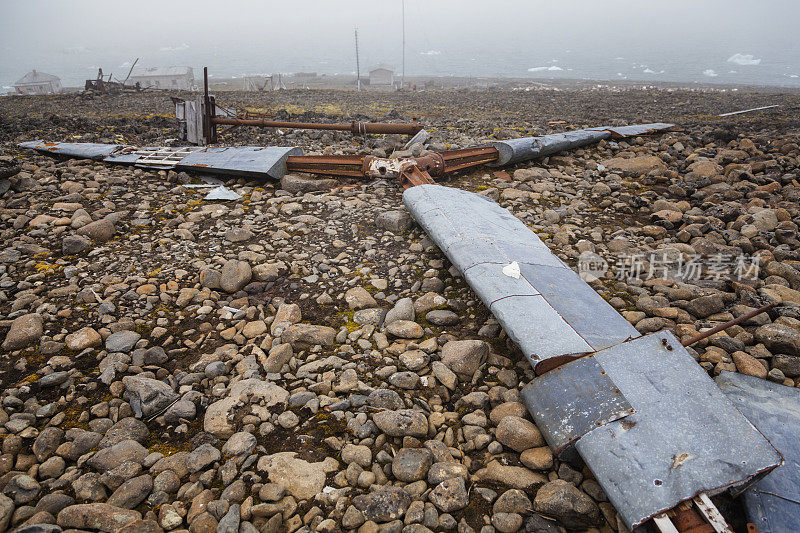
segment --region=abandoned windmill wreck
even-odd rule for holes
[[[144,169],[189,171],[278,181],[298,172],[351,179],[396,180],[406,189],[401,198],[408,212],[488,310],[529,364],[534,374],[518,398],[534,421],[523,440],[540,434],[557,460],[585,464],[617,514],[619,529],[665,531],[733,531],[711,497],[738,497],[748,521],[761,531],[782,531],[797,518],[797,444],[787,436],[800,437],[797,390],[725,372],[712,381],[687,346],[702,339],[681,340],[668,330],[640,331],[586,283],[518,218],[484,195],[435,184],[435,179],[484,165],[498,167],[519,164],[594,145],[657,134],[675,126],[663,123],[589,128],[546,135],[495,141],[475,146],[399,157],[303,154],[301,147],[202,146],[217,139],[217,125],[293,128],[291,122],[239,119],[229,113],[217,117],[214,100],[207,92],[195,102],[176,101],[177,114],[190,139],[201,146],[149,147],[93,143],[25,142],[19,145],[46,153]],[[331,347],[335,331],[318,330],[286,316],[294,311],[282,305],[271,326],[272,334],[291,341],[308,338],[310,343]],[[349,125],[294,123],[295,127],[348,131],[353,134],[402,133],[415,136],[408,145],[426,143],[428,136],[420,124],[353,123]],[[463,475],[434,477],[431,502],[443,512],[462,508]],[[392,437],[403,437],[404,454],[417,454],[404,440],[428,434],[427,421],[417,433],[396,429],[380,417],[409,417],[401,426],[414,427],[418,418],[389,402],[373,424]],[[441,362],[432,362],[432,378],[452,390],[451,381],[467,370],[448,356],[446,344]],[[229,421],[211,421],[208,413],[231,408],[221,400],[208,406],[204,427],[209,433],[230,436]],[[413,320],[401,319],[385,327],[398,340],[418,338]],[[354,511],[382,522],[390,521],[372,509],[368,494],[353,498]],[[784,405],[782,425],[765,415],[757,397]],[[375,306],[353,302],[373,299],[368,292],[349,289],[345,298],[357,312]],[[776,309],[774,303],[718,328],[720,332]],[[148,410],[148,396],[131,383],[129,389],[140,411]],[[416,482],[415,475],[406,474],[389,458],[393,474],[403,481]],[[256,380],[243,389],[259,395],[258,387],[276,385]],[[381,325],[389,314],[372,324],[360,315],[356,324]],[[394,489],[384,488],[370,494],[386,496]],[[427,360],[426,351],[415,344],[419,356]],[[157,416],[163,409],[151,408],[150,416]],[[555,484],[547,490],[570,491]],[[536,509],[547,515],[547,504]],[[513,441],[500,440],[513,448]]]

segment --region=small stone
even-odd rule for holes
[[[395,210],[381,213],[376,218],[376,224],[379,228],[396,233],[400,233],[409,230],[413,225],[413,221],[407,212],[403,211]]]
[[[204,469],[220,459],[221,455],[220,451],[215,447],[207,443],[199,446],[188,453],[186,460],[186,465],[190,473],[198,472]]]
[[[419,411],[411,409],[402,409],[394,411],[389,410],[376,413],[373,414],[373,421],[381,431],[392,437],[401,437],[406,436],[423,437],[427,435],[428,431],[428,423],[427,419],[423,413]]]
[[[13,499],[15,504],[19,506],[32,502],[38,498],[41,490],[40,484],[30,476],[23,474],[19,474],[14,476],[8,481],[3,489],[3,493]]]
[[[298,323],[290,326],[284,331],[281,337],[283,341],[292,345],[298,344],[315,345],[320,345],[330,347],[335,345],[336,330],[328,326],[314,325]]]
[[[109,335],[106,339],[105,344],[106,349],[110,352],[118,352],[127,353],[131,351],[136,344],[141,338],[140,334],[134,331],[122,330]]]
[[[452,461],[446,461],[444,462],[437,462],[432,465],[428,471],[427,479],[429,484],[434,486],[450,478],[457,477],[468,478],[468,469],[463,464]]]
[[[434,377],[447,388],[451,390],[455,390],[458,380],[456,374],[449,369],[446,365],[438,361],[436,361],[431,364],[431,370]]]
[[[800,332],[783,324],[772,323],[758,327],[755,332],[755,337],[756,341],[762,343],[773,353],[784,353],[796,356],[800,356]]]
[[[522,516],[516,513],[507,513],[503,512],[497,513],[497,512],[493,514],[491,521],[496,530],[502,533],[513,533],[517,531],[521,528],[523,521]]]
[[[521,452],[530,448],[539,447],[545,444],[544,439],[537,427],[531,422],[516,416],[505,416],[497,426],[496,435],[497,440],[506,446],[518,452]]]
[[[276,483],[282,486],[297,499],[302,500],[310,499],[322,492],[327,474],[338,469],[338,461],[329,457],[322,461],[313,463],[297,458],[295,452],[281,452],[259,458],[256,468],[261,472],[267,473],[271,482]]]
[[[356,496],[352,500],[353,504],[363,515],[365,519],[380,523],[388,522],[402,518],[411,503],[412,499],[410,495],[403,489],[399,487],[388,486],[373,492]]]
[[[525,493],[518,489],[509,489],[497,498],[492,509],[494,513],[510,513],[525,514],[533,509],[533,504]]]
[[[413,482],[426,478],[429,469],[433,463],[433,455],[428,449],[422,448],[402,448],[397,453],[392,463],[392,472],[395,478],[401,481],[408,482]]]
[[[131,522],[141,519],[141,514],[136,511],[124,509],[103,503],[93,503],[72,505],[60,511],[57,518],[58,525],[63,528],[86,529],[93,529],[109,533],[115,532]]]
[[[246,241],[250,239],[254,236],[253,232],[246,228],[229,228],[225,233],[225,238],[229,241],[234,242],[242,242]]]
[[[458,324],[460,320],[457,314],[449,310],[432,310],[425,314],[425,319],[433,325],[442,327],[451,326]]]
[[[601,515],[598,507],[591,498],[582,492],[569,482],[559,479],[547,483],[539,489],[534,500],[534,511],[556,518],[562,525],[568,528],[585,528],[600,525]]]
[[[97,221],[91,222],[83,226],[77,230],[78,234],[88,237],[94,241],[100,243],[104,243],[112,238],[116,230],[114,223],[110,220],[105,218]]]
[[[222,454],[226,457],[231,457],[246,456],[252,453],[257,444],[256,437],[250,433],[246,432],[237,432],[230,437],[225,443],[222,448]]]
[[[461,341],[451,341],[445,344],[442,349],[442,362],[460,377],[471,380],[477,370],[484,364],[488,357],[489,353],[489,346],[486,342],[478,340],[465,340]]]
[[[107,504],[126,509],[133,509],[143,502],[151,492],[153,488],[153,480],[149,475],[145,474],[126,481],[120,485],[108,499]]]
[[[549,447],[545,446],[525,449],[520,455],[520,461],[528,468],[532,470],[545,471],[550,470],[553,465],[553,454]]]
[[[342,460],[347,464],[355,463],[366,469],[370,467],[372,463],[372,454],[371,450],[368,446],[362,445],[346,444],[341,451]]]
[[[392,309],[388,311],[384,320],[384,324],[388,326],[388,325],[397,320],[414,321],[415,319],[415,313],[413,300],[410,298],[402,298],[397,301]]]
[[[433,489],[429,495],[429,499],[440,511],[448,513],[465,508],[469,503],[469,496],[465,486],[464,479],[460,477],[453,477],[442,482]]]
[[[765,379],[768,372],[767,368],[755,358],[746,352],[737,351],[732,354],[732,358],[739,372],[745,374],[759,377]]]
[[[344,298],[350,309],[357,310],[368,308],[373,308],[378,306],[378,304],[369,292],[364,288],[360,286],[350,288],[346,292]]]
[[[362,512],[357,509],[354,505],[349,505],[341,519],[342,526],[346,529],[354,529],[360,526],[365,522],[365,518]]]
[[[233,260],[229,260],[223,266],[220,272],[219,287],[224,291],[230,293],[234,293],[240,290],[252,280],[252,270],[249,264],[245,261]]]
[[[65,255],[76,255],[91,247],[91,240],[83,235],[69,235],[62,239],[62,253]]]
[[[38,314],[25,314],[14,319],[2,345],[2,350],[15,350],[23,348],[29,344],[38,341],[43,334],[43,325],[42,316]]]
[[[124,397],[128,400],[135,413],[139,411],[143,417],[148,418],[155,416],[161,413],[169,407],[179,396],[170,386],[162,381],[138,375],[136,376],[124,376],[123,381],[125,388]]]
[[[66,336],[65,343],[67,348],[74,351],[81,351],[87,348],[102,345],[102,339],[98,332],[94,328],[88,327],[84,327],[77,331]]]
[[[404,339],[419,339],[425,334],[421,326],[415,322],[403,320],[395,320],[385,328],[387,333],[396,337]]]
[[[547,477],[538,472],[534,472],[526,468],[522,467],[501,465],[498,461],[494,460],[488,463],[486,467],[475,473],[475,480],[502,484],[514,488],[534,491],[548,481]]]

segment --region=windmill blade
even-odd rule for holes
[[[785,463],[747,489],[741,497],[748,521],[755,524],[759,533],[776,533],[795,530],[800,516],[800,390],[745,374],[723,371],[715,380],[722,390],[755,426],[784,455]]]
[[[19,146],[50,154],[78,158],[92,159],[109,163],[121,164],[153,169],[174,169],[199,171],[210,174],[224,175],[231,174],[279,180],[287,173],[286,161],[289,156],[302,154],[301,148],[285,147],[148,147],[93,143],[48,143],[41,141],[21,142]]]
[[[782,458],[704,372],[673,334],[667,331],[641,336],[633,327],[545,246],[539,238],[512,214],[482,195],[436,185],[422,185],[405,190],[402,198],[412,216],[449,259],[527,357],[538,376],[522,391],[523,401],[550,446],[556,451],[577,450],[630,530],[702,493],[714,494],[746,484],[779,465]]]
[[[564,151],[583,147],[610,138],[616,139],[658,132],[674,127],[674,124],[662,123],[652,123],[619,127],[604,126],[534,137],[526,137],[495,142],[490,145],[499,151],[499,157],[495,165],[502,166],[542,158]]]

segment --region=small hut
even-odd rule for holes
[[[172,67],[152,67],[148,68],[140,67],[135,67],[130,76],[128,82],[130,84],[138,84],[143,88],[167,89],[178,90],[192,90],[194,86],[193,68],[189,67],[174,66]]]
[[[54,94],[62,91],[61,79],[56,76],[49,74],[32,70],[13,85],[17,93],[25,95],[40,94]]]
[[[369,70],[369,86],[380,85],[386,85],[390,86],[394,84],[394,71],[391,67],[384,65],[379,65]]]

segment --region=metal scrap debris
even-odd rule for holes
[[[209,192],[204,198],[206,200],[237,200],[241,198],[241,195],[229,189],[222,185],[220,185],[214,189]]]
[[[779,105],[768,105],[770,106],[765,106],[754,108],[725,113],[717,115],[719,117],[723,117],[741,114],[762,110],[773,108],[780,107]]]

